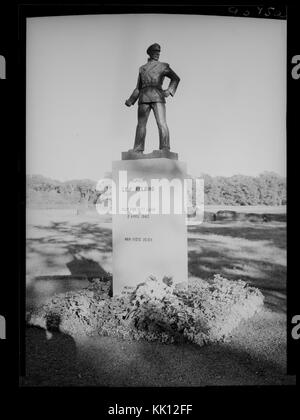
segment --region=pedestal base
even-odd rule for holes
[[[186,169],[186,164],[182,162],[165,158],[138,160],[125,160],[113,162],[112,176],[117,192],[121,190],[124,195],[127,191],[127,200],[124,207],[124,199],[122,208],[126,210],[125,214],[119,214],[119,196],[116,205],[117,213],[112,216],[113,238],[113,295],[120,294],[125,286],[134,287],[143,282],[151,275],[161,279],[165,276],[171,277],[174,284],[187,282],[188,275],[187,260],[187,230],[185,213],[175,214],[173,210],[170,214],[162,214],[161,210],[158,214],[132,214],[128,209],[135,200],[131,201],[140,189],[130,189],[130,182],[134,180],[141,180],[150,186],[153,179],[159,181],[163,179],[171,181],[175,179],[177,183],[183,185],[183,180],[187,178]],[[120,176],[120,170],[122,177],[126,173],[128,187],[124,186]],[[164,201],[166,192],[159,186],[160,196]],[[170,196],[172,201],[178,192],[173,188]],[[146,189],[149,199],[153,190],[147,188]],[[151,201],[148,207],[152,207]]]
[[[132,149],[126,152],[122,152],[122,160],[126,160],[145,159],[162,158],[166,158],[176,160],[178,160],[178,154],[170,151],[168,150],[153,150],[153,152],[146,154],[142,152],[136,152]]]

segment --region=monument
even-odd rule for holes
[[[160,49],[159,44],[153,44],[146,50],[149,57],[148,62],[140,67],[137,84],[129,99],[125,100],[125,105],[131,107],[138,99],[138,121],[135,134],[134,147],[126,152],[122,152],[122,160],[113,162],[112,177],[116,189],[113,195],[113,240],[113,294],[120,294],[125,286],[134,287],[143,282],[150,276],[161,278],[165,277],[172,278],[173,284],[187,282],[187,241],[184,185],[184,181],[188,178],[186,164],[178,160],[178,154],[171,151],[169,131],[166,120],[166,98],[175,94],[180,79],[167,63],[159,62]],[[159,150],[155,150],[151,153],[144,154],[147,120],[152,109],[158,126],[159,138]],[[162,85],[165,77],[171,79],[168,88],[163,90]]]

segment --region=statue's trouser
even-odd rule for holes
[[[166,108],[165,103],[159,102],[153,102],[149,103],[145,103],[139,104],[138,109],[138,122],[136,132],[134,147],[134,151],[144,151],[145,140],[146,134],[146,127],[148,119],[151,109],[153,110],[157,124],[159,133],[159,149],[170,150],[169,137],[169,132],[168,127],[166,121]]]

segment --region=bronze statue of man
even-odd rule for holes
[[[125,105],[129,107],[135,103],[138,98],[138,121],[133,152],[143,152],[144,148],[146,132],[146,126],[151,109],[153,110],[157,124],[159,133],[159,150],[170,150],[169,131],[166,121],[165,97],[174,96],[176,90],[179,83],[180,79],[167,63],[160,62],[159,59],[161,49],[159,44],[155,43],[150,46],[147,50],[148,57],[148,62],[140,67],[138,78],[137,85],[129,99],[126,100]],[[165,77],[169,78],[170,82],[167,89],[163,90],[162,85]]]

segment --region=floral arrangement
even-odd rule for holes
[[[235,281],[228,280],[219,275],[215,275],[210,281],[204,281],[200,279],[190,280],[187,285],[174,285],[171,278],[165,277],[161,280],[151,277],[136,287],[124,289],[123,293],[118,296],[110,297],[111,291],[111,281],[94,280],[89,287],[79,291],[56,295],[45,304],[28,314],[28,324],[33,325],[38,325],[48,330],[55,328],[74,336],[82,334],[87,335],[96,334],[119,337],[125,339],[143,339],[168,343],[187,341],[202,345],[227,339],[234,328],[243,320],[251,317],[263,308],[264,297],[258,289],[251,287],[241,280]]]

